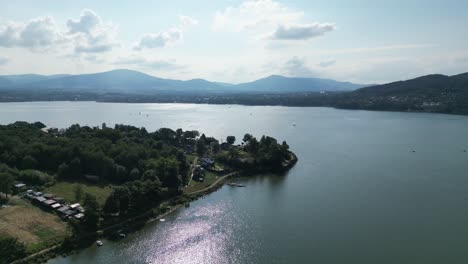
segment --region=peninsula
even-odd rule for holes
[[[65,253],[93,243],[101,236],[122,238],[134,227],[133,222],[143,222],[168,212],[198,196],[214,190],[232,176],[257,174],[266,172],[283,173],[296,164],[297,159],[286,142],[279,143],[273,137],[263,136],[259,139],[247,133],[240,141],[229,135],[223,142],[195,131],[172,130],[168,128],[162,128],[154,132],[149,132],[144,128],[122,125],[93,127],[74,125],[66,129],[47,128],[41,123],[18,122],[0,127],[0,196],[2,207],[0,211],[0,258],[9,262],[31,256],[26,261],[40,261],[57,254]]]

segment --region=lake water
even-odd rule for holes
[[[49,264],[68,263],[319,263],[397,263],[420,264],[437,263],[468,263],[468,151],[468,117],[434,114],[352,111],[323,108],[258,107],[179,104],[124,104],[81,102],[41,102],[37,103],[0,103],[0,123],[5,124],[18,120],[43,122],[51,127],[66,127],[74,123],[94,125],[122,123],[146,127],[150,132],[160,127],[195,129],[220,139],[233,134],[240,140],[246,131],[258,137],[265,134],[287,141],[299,158],[297,165],[285,176],[256,177],[242,180],[246,188],[225,187],[168,216],[165,222],[154,222],[118,242],[105,241],[105,246],[98,248],[94,246],[69,257],[50,260]]]

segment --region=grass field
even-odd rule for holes
[[[192,180],[187,188],[186,187],[183,192],[188,193],[204,189],[204,188],[208,187],[216,181],[219,177],[215,173],[207,171],[205,171],[205,175],[204,182],[199,182]]]
[[[66,223],[62,221],[59,217],[54,214],[45,212],[39,208],[22,199],[17,196],[11,196],[6,208],[0,208],[0,236],[6,236],[15,237],[20,241],[26,244],[29,253],[33,253],[53,245],[63,240],[68,234]]]
[[[57,196],[65,198],[66,201],[71,203],[73,202],[77,202],[75,198],[75,186],[81,185],[82,189],[84,193],[86,192],[95,195],[99,203],[102,205],[106,202],[105,201],[110,194],[112,189],[109,185],[103,186],[93,185],[81,183],[58,182],[52,186],[47,188],[44,192],[53,194]]]

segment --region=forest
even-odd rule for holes
[[[225,143],[196,131],[173,130],[166,127],[150,133],[146,129],[125,125],[116,125],[112,128],[104,124],[94,127],[73,125],[65,129],[47,128],[40,122],[31,123],[23,122],[16,122],[12,124],[0,126],[0,198],[4,204],[9,196],[17,194],[12,184],[20,182],[36,190],[46,189],[59,183],[80,183],[110,186],[112,190],[103,203],[99,203],[95,195],[75,189],[76,200],[81,201],[84,208],[85,217],[81,222],[71,218],[68,222],[76,234],[95,231],[103,227],[154,208],[171,198],[181,196],[183,188],[190,181],[191,169],[191,162],[188,157],[211,157],[231,171],[250,172],[279,172],[289,169],[296,158],[285,141],[281,145],[272,137],[264,136],[259,140],[249,134],[244,135],[241,144],[235,145],[236,137],[228,136]],[[14,238],[8,237],[0,242],[0,251],[22,243]],[[16,255],[23,256],[25,251],[19,250]]]

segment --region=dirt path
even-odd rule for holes
[[[35,253],[26,257],[22,259],[11,262],[11,264],[14,264],[23,262],[31,259],[38,255],[44,254],[50,251],[55,249],[61,245],[59,244],[43,250]]]
[[[189,181],[186,186],[189,186],[193,177],[193,170],[195,167],[196,165],[197,167],[198,160],[198,156],[196,156],[193,161],[190,169],[190,174]]]
[[[188,195],[192,195],[204,192],[209,190],[214,187],[221,181],[232,176],[237,175],[240,173],[238,172],[235,172],[222,176],[214,182],[214,183],[207,187],[203,189],[195,191],[186,194]]]

